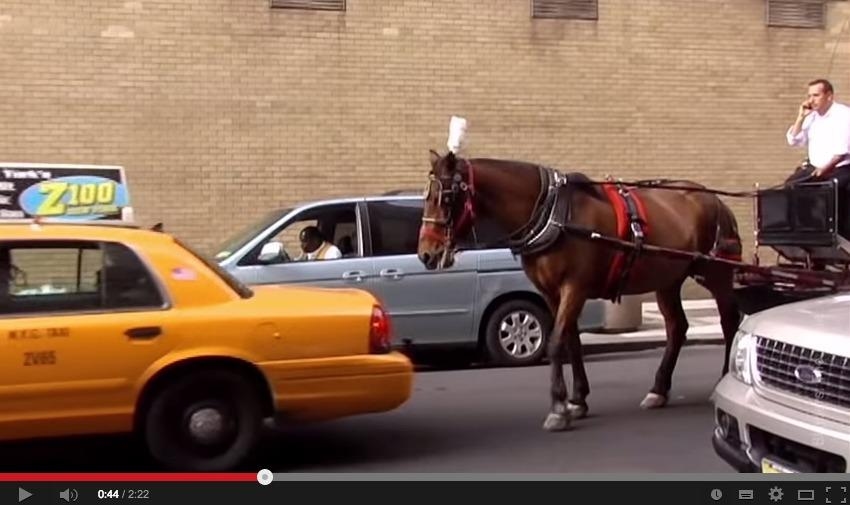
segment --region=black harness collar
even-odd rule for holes
[[[555,169],[539,166],[541,189],[530,218],[527,224],[512,234],[506,242],[513,255],[533,255],[543,252],[552,247],[564,231],[574,234],[584,235],[588,232],[570,224],[572,196],[575,185],[570,179],[570,174],[563,174]],[[618,303],[623,289],[628,281],[634,263],[643,250],[644,228],[647,224],[642,221],[635,202],[627,187],[620,183],[615,183],[618,187],[618,193],[625,203],[628,221],[628,230],[634,245],[625,258],[618,276],[609,280],[611,285],[607,286],[605,297]],[[595,233],[590,231],[591,238]]]
[[[541,189],[528,222],[518,230],[511,234],[507,241],[508,246],[514,255],[530,255],[542,252],[552,246],[558,239],[570,217],[570,206],[572,189],[569,183],[569,176],[563,174],[557,170],[548,167],[538,166],[541,184]]]

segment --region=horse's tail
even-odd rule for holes
[[[743,249],[741,239],[739,233],[737,220],[734,214],[727,204],[719,198],[715,198],[718,206],[716,217],[716,239],[711,254],[718,257],[741,262]]]

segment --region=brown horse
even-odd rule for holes
[[[546,352],[551,365],[551,410],[542,427],[551,431],[567,429],[571,419],[585,417],[590,389],[583,362],[577,320],[587,299],[613,299],[618,296],[654,292],[666,326],[666,348],[651,389],[641,404],[641,408],[658,408],[666,404],[676,363],[689,326],[681,303],[681,288],[687,277],[694,277],[716,300],[727,350],[722,372],[728,371],[728,352],[741,317],[733,296],[733,267],[728,263],[664,257],[646,252],[631,257],[631,269],[617,269],[628,274],[618,277],[611,275],[613,262],[630,263],[622,251],[575,230],[592,230],[603,236],[622,237],[625,229],[603,187],[579,173],[564,174],[549,168],[524,162],[492,159],[464,159],[450,153],[443,157],[431,150],[431,166],[418,248],[419,258],[428,269],[450,268],[460,240],[475,232],[476,225],[486,218],[503,230],[514,253],[520,255],[525,273],[545,298],[555,317]],[[741,245],[734,214],[716,195],[694,191],[705,187],[689,181],[677,181],[674,188],[631,188],[646,222],[633,229],[646,245],[740,259]],[[568,355],[573,370],[573,386],[568,403],[562,365]]]

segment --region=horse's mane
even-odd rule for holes
[[[570,183],[575,183],[573,187],[594,198],[607,202],[607,200],[598,187],[588,176],[580,172],[561,172],[566,175]],[[474,161],[479,161],[503,170],[520,170],[533,172],[539,178],[539,169],[541,165],[523,161],[486,158],[480,158]]]
[[[604,201],[608,201],[599,190],[598,185],[584,173],[578,172],[571,172],[566,174],[569,182],[574,184],[572,186],[592,197]]]

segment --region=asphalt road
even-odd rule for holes
[[[251,467],[290,472],[501,472],[532,473],[565,472],[729,472],[729,468],[713,453],[709,439],[713,426],[709,397],[722,365],[722,348],[718,346],[684,347],[674,379],[672,403],[660,411],[640,411],[639,404],[650,385],[661,355],[660,350],[589,356],[587,365],[591,388],[589,417],[574,423],[572,431],[547,433],[540,428],[548,409],[548,365],[523,368],[425,371],[418,374],[413,398],[398,410],[388,413],[355,417],[316,425],[282,429],[271,433]],[[98,437],[0,445],[5,456],[0,463],[0,471],[144,471],[153,469],[142,452],[125,437]]]

